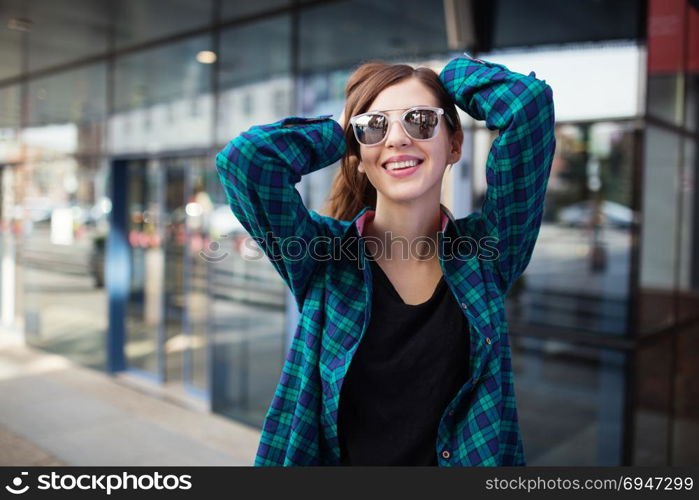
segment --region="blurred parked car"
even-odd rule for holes
[[[30,220],[35,223],[50,222],[52,211],[55,205],[47,198],[26,198],[24,201],[24,208]]]
[[[593,209],[592,200],[587,200],[566,207],[559,210],[558,219],[560,223],[572,227],[587,227],[592,221]],[[601,202],[602,222],[604,226],[620,228],[629,228],[633,222],[633,211],[629,208],[616,202],[608,201]]]

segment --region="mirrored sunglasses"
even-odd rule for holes
[[[440,118],[444,113],[443,108],[424,106],[418,106],[407,109],[398,120],[408,136],[417,141],[431,140],[437,136],[439,129]],[[354,134],[358,142],[368,146],[377,145],[383,142],[387,135],[391,120],[385,111],[400,111],[398,110],[387,110],[383,111],[375,111],[364,113],[351,117],[350,122],[353,128]],[[449,117],[445,115],[450,123]]]

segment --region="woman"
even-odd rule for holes
[[[493,466],[526,464],[516,410],[504,299],[509,289],[528,264],[541,223],[545,191],[555,147],[552,90],[544,81],[507,70],[505,66],[464,56],[451,60],[438,76],[431,70],[372,62],[359,67],[346,85],[346,106],[339,124],[327,116],[312,118],[291,117],[247,130],[217,155],[217,167],[233,213],[262,248],[293,293],[301,316],[278,385],[265,419],[255,465],[390,465]],[[460,158],[462,137],[455,105],[500,133],[491,148],[486,167],[487,194],[481,211],[457,220],[439,201],[445,169]],[[305,175],[341,160],[325,216],[306,209],[294,185]]]

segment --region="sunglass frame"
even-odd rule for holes
[[[405,108],[377,111],[372,111],[359,114],[350,118],[350,123],[352,127],[354,135],[358,143],[368,147],[381,145],[385,141],[393,121],[399,121],[406,134],[412,139],[418,141],[429,141],[434,139],[438,136],[439,132],[442,114],[451,124],[451,121],[442,108],[429,106],[415,106],[404,110],[399,119],[393,120],[386,113],[390,111],[400,111]],[[429,110],[437,112],[437,122],[434,135],[426,139],[416,138],[408,132],[405,123],[405,117],[411,112],[417,110]],[[356,124],[359,119],[369,115],[380,115],[385,117],[388,122],[386,130],[381,140],[375,143],[367,144],[360,140]]]

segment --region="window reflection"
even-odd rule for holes
[[[211,141],[211,125],[213,113],[213,98],[211,92],[211,66],[197,62],[197,54],[201,51],[211,49],[211,35],[205,35],[162,47],[119,57],[115,63],[115,113],[109,117],[109,143],[112,153],[139,153],[174,150],[199,147],[208,147]]]
[[[24,33],[18,31],[6,30],[0,31],[0,44],[3,48],[3,62],[0,66],[0,79],[7,79],[21,74],[21,57],[22,53],[21,49],[22,41]],[[20,101],[15,101],[18,105]],[[0,98],[0,102],[4,102]]]
[[[261,426],[279,380],[286,348],[286,286],[272,264],[262,253],[230,210],[219,179],[209,161],[209,173],[201,182],[213,204],[208,223],[210,237],[192,268],[208,271],[212,341],[213,403],[216,410],[256,426]],[[251,125],[274,122],[293,113],[293,86],[290,74],[289,44],[291,23],[288,14],[222,32],[219,82],[220,92],[217,140],[223,145]]]
[[[631,205],[633,157],[633,126],[624,122],[601,122],[590,124],[570,124],[558,126],[556,131],[557,147],[547,190],[544,218],[535,249],[528,267],[510,292],[508,313],[514,322],[534,323],[615,335],[624,335],[627,324],[627,305],[631,267],[631,231],[635,218]],[[479,190],[479,207],[484,195],[482,181]],[[493,140],[493,132],[486,132]]]
[[[66,0],[59,2],[51,0],[33,0],[29,2],[18,2],[26,7],[21,10],[17,9],[14,13],[30,19],[32,29],[28,32],[28,62],[30,72],[56,66],[78,60],[93,55],[106,53],[110,29],[111,13],[110,0]]]
[[[263,11],[289,6],[291,2],[290,0],[257,0],[254,2],[242,2],[239,0],[222,0],[221,5],[221,16],[223,20],[226,20],[250,15],[257,14]]]
[[[106,65],[98,64],[32,81],[28,87],[29,100],[28,127],[23,130],[25,161],[19,182],[23,187],[23,214],[22,239],[18,254],[22,255],[23,290],[22,297],[26,332],[29,343],[67,356],[83,364],[101,369],[105,367],[105,335],[108,317],[106,297],[102,280],[104,262],[95,258],[97,248],[103,245],[109,226],[108,221],[110,204],[107,198],[107,162],[98,155],[102,147],[105,113]]]
[[[300,21],[300,68],[302,73],[321,71],[331,71],[338,68],[350,68],[367,58],[386,59],[412,59],[448,52],[444,11],[441,3],[436,9],[434,3],[417,0],[388,0],[380,2],[366,0],[337,1],[325,5],[313,6],[301,12]]]
[[[126,348],[128,366],[148,373],[170,387],[192,389],[205,394],[209,386],[207,367],[207,352],[211,322],[210,281],[211,276],[209,262],[200,255],[209,244],[210,221],[214,205],[211,199],[211,178],[208,157],[186,157],[155,160],[135,160],[128,163],[128,240],[131,252],[131,284],[127,307]]]
[[[21,93],[19,85],[8,86],[0,89],[0,161],[8,163],[20,162],[21,152],[19,137],[19,133],[21,114]]]
[[[518,414],[527,464],[537,466],[563,466],[621,465],[621,438],[624,402],[624,366],[627,358],[622,352],[574,345],[565,342],[527,337],[518,337],[512,341]]]
[[[666,459],[669,447],[668,431],[671,420],[673,364],[673,338],[666,336],[640,346],[636,359],[635,378],[636,382],[635,393],[636,402],[634,415],[635,427],[633,464],[645,466],[658,466],[667,464]]]
[[[214,378],[214,403],[216,410],[253,425],[260,426],[278,383],[286,349],[285,336],[285,286],[276,270],[231,212],[218,179],[212,194],[213,208],[209,222],[211,241],[198,256],[208,263],[213,341],[212,349]],[[198,262],[195,266],[202,267],[204,263]]]
[[[162,246],[162,234],[160,224],[162,216],[159,203],[160,169],[157,162],[132,161],[124,168],[128,168],[128,181],[127,204],[128,208],[127,231],[129,246],[131,251],[130,284],[126,317],[126,339],[125,350],[128,366],[150,373],[155,376],[159,375],[158,354],[158,339],[163,315],[162,308],[164,254]]]
[[[109,207],[103,194],[105,190],[106,165],[96,160],[68,158],[58,161],[31,162],[25,165],[28,182],[24,205],[25,214],[21,252],[23,265],[24,289],[23,296],[27,339],[30,344],[62,354],[88,366],[105,369],[104,336],[107,325],[107,302],[102,279],[104,261],[94,262],[94,249],[103,245],[108,226],[107,218]]]
[[[212,18],[213,0],[183,1],[171,1],[165,6],[161,0],[120,0],[114,4],[113,13],[115,20],[115,40],[117,48],[125,47],[164,37],[208,25]],[[162,11],[167,8],[167,15]]]
[[[697,180],[699,176],[699,167],[697,163],[697,146],[699,140],[691,138],[685,138],[681,140],[684,147],[682,168],[677,189],[679,199],[680,211],[678,215],[680,229],[679,242],[679,258],[677,263],[679,280],[678,287],[678,322],[699,319],[699,198],[696,193]]]
[[[696,360],[699,353],[699,340],[698,329],[691,326],[678,334],[676,354],[677,352],[677,373],[675,378],[676,386],[674,394],[674,417],[671,446],[673,451],[672,465],[687,465],[696,464],[699,458],[699,451],[695,445],[699,436],[699,398],[696,381],[699,374],[699,365]]]
[[[254,125],[273,122],[290,113],[293,102],[293,82],[289,74],[291,67],[291,60],[289,56],[289,42],[291,35],[291,18],[287,14],[251,24],[221,31],[222,50],[218,78],[220,90],[218,105],[218,122],[217,139],[220,144],[224,144],[241,132]],[[240,47],[246,47],[241,52]]]
[[[680,89],[681,81],[679,74],[649,74],[647,81],[647,93],[648,97],[647,102],[647,112],[650,116],[661,119],[669,123],[680,124],[681,117],[678,98],[677,94]]]
[[[676,320],[674,308],[674,290],[676,285],[677,229],[678,220],[677,207],[678,166],[681,141],[680,136],[648,124],[645,135],[643,185],[643,229],[641,233],[640,284],[639,325],[640,334],[645,334],[669,326]]]

